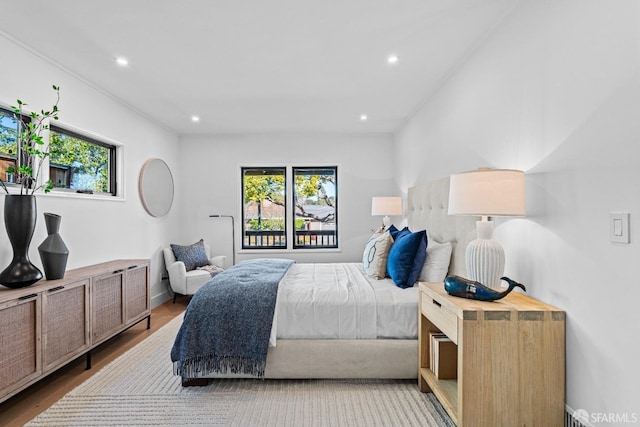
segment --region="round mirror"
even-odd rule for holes
[[[171,208],[174,195],[174,185],[172,175],[168,166],[162,159],[152,158],[145,162],[141,170],[139,178],[139,192],[143,206],[148,213],[154,217],[160,217],[166,215]]]

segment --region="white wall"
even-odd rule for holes
[[[331,135],[251,134],[190,137],[182,137],[181,142],[182,154],[180,168],[182,175],[181,185],[177,191],[179,203],[184,207],[181,214],[183,244],[192,243],[202,238],[211,243],[213,254],[225,254],[231,262],[231,229],[229,220],[208,218],[212,214],[223,214],[234,215],[236,220],[236,248],[240,248],[241,218],[240,166],[278,166],[290,164],[299,166],[338,165],[338,212],[339,236],[341,243],[340,251],[329,250],[295,251],[267,251],[238,254],[236,261],[248,258],[271,256],[292,258],[298,261],[333,262],[361,262],[364,245],[374,229],[379,226],[381,219],[371,216],[371,197],[377,195],[399,195],[393,176],[394,155],[390,135],[357,136],[353,135]]]
[[[417,182],[483,166],[526,170],[527,218],[498,221],[495,237],[504,244],[507,258],[506,274],[527,285],[528,294],[567,311],[567,405],[593,413],[640,414],[637,385],[640,380],[640,311],[637,307],[640,296],[636,267],[640,258],[640,48],[640,3],[632,0],[523,0],[508,19],[494,31],[396,136],[397,151],[396,178],[402,190]],[[609,240],[609,212],[631,212],[631,245],[612,244]]]
[[[138,174],[145,160],[150,157],[158,157],[167,161],[179,183],[178,137],[157,124],[153,123],[77,78],[65,72],[13,42],[0,36],[0,49],[7,60],[0,69],[0,102],[6,105],[14,105],[17,97],[38,109],[50,107],[56,99],[51,84],[59,85],[61,96],[59,122],[99,135],[122,145],[124,152],[124,200],[98,200],[87,197],[59,197],[37,193],[38,219],[29,254],[31,261],[41,268],[37,246],[47,237],[42,212],[52,212],[62,215],[60,234],[70,250],[67,268],[76,268],[113,259],[130,258],[151,258],[152,303],[156,304],[167,298],[166,285],[161,279],[161,269],[165,267],[160,257],[161,247],[178,238],[178,213],[175,207],[165,218],[155,219],[145,213],[138,195]],[[0,268],[4,268],[11,261],[12,251],[1,219],[0,234]],[[4,197],[0,197],[0,206],[4,209]],[[113,72],[127,72],[115,68]]]

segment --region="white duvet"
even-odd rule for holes
[[[412,339],[417,338],[418,304],[418,288],[402,289],[394,285],[390,279],[377,280],[366,276],[360,263],[297,263],[292,265],[279,285],[270,342],[270,346],[275,346],[277,339],[368,339],[389,338]]]

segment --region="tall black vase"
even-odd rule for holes
[[[36,200],[35,195],[5,195],[4,216],[5,226],[13,251],[13,258],[9,266],[4,269],[0,274],[0,284],[10,288],[19,288],[29,286],[42,279],[42,272],[30,262],[28,255],[29,248],[35,228],[37,211]]]
[[[59,233],[59,228],[61,220],[61,216],[56,214],[45,212],[44,215],[48,236],[38,247],[39,253],[41,258],[46,279],[49,280],[60,279],[64,277],[69,251],[67,247]]]

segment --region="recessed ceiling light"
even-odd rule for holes
[[[388,64],[393,65],[397,64],[399,60],[399,57],[396,55],[394,54],[387,56],[387,60]]]
[[[198,123],[200,120],[199,116],[194,115],[192,116],[191,117],[191,121],[194,123]]]
[[[368,120],[368,116],[365,114],[361,114],[360,116],[360,120],[362,121],[366,121]]]
[[[116,63],[121,66],[124,67],[128,65],[128,61],[126,58],[122,57],[117,57],[116,59]]]

